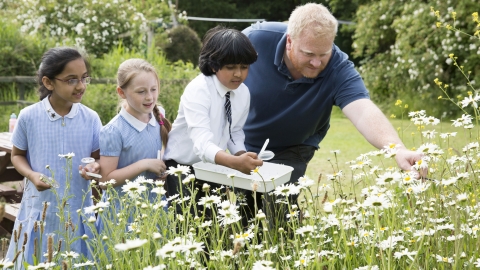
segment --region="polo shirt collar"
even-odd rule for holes
[[[274,64],[279,67],[283,62],[283,58],[286,46],[286,39],[287,33],[284,33],[284,34],[278,43],[277,46],[275,54]]]
[[[147,124],[139,120],[129,113],[122,107],[120,112],[119,114],[134,128],[139,132],[143,131],[146,128]],[[148,123],[150,125],[154,127],[158,124],[157,123],[155,117],[154,118],[152,114],[150,114],[150,119]]]
[[[45,112],[48,116],[49,120],[52,121],[52,122],[62,118],[62,116],[55,112],[49,100],[50,95],[46,97],[41,101],[44,108]],[[79,108],[79,103],[73,103],[72,108],[71,108],[69,113],[64,116],[64,117],[71,118],[71,119],[77,115]]]
[[[230,89],[225,86],[220,82],[215,74],[212,77],[217,91],[221,97],[223,97],[225,96],[227,92],[232,92],[231,95],[232,95],[234,89]]]

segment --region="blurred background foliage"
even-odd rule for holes
[[[359,69],[367,86],[371,92],[372,99],[381,104],[385,110],[389,110],[388,106],[399,99],[410,105],[410,110],[426,109],[429,115],[451,118],[458,116],[461,112],[457,106],[449,101],[439,102],[431,102],[442,95],[433,81],[436,78],[449,85],[447,89],[451,97],[458,101],[463,100],[468,90],[465,78],[452,63],[447,55],[455,54],[460,65],[464,66],[464,72],[468,74],[474,88],[480,79],[480,43],[478,38],[436,27],[437,19],[431,10],[431,6],[440,12],[440,22],[443,26],[446,23],[453,25],[452,12],[456,12],[455,26],[472,35],[478,29],[472,18],[472,14],[479,11],[480,7],[477,2],[464,0],[451,0],[447,1],[437,0],[422,1],[380,0],[367,3],[358,7],[356,15],[356,22],[353,47],[354,47],[353,57],[361,58]]]
[[[187,20],[188,16],[215,18],[264,19],[268,21],[286,21],[294,8],[298,5],[313,1],[291,0],[270,1],[266,0],[221,0],[68,0],[0,0],[0,76],[34,76],[42,54],[50,47],[62,45],[81,47],[89,56],[92,66],[92,78],[114,78],[119,64],[127,58],[138,57],[146,59],[157,67],[161,81],[161,93],[159,102],[165,107],[169,119],[173,121],[177,113],[179,98],[186,84],[199,72],[196,66],[202,37],[207,30],[219,24],[241,30],[251,24],[235,22],[214,22]],[[466,89],[465,80],[448,59],[449,53],[454,53],[474,84],[480,80],[480,47],[477,41],[466,35],[450,32],[445,39],[444,28],[435,27],[437,20],[430,10],[431,5],[441,12],[441,23],[454,24],[450,14],[454,9],[457,13],[456,27],[473,34],[476,26],[471,19],[471,13],[478,11],[478,4],[470,0],[409,0],[324,0],[315,2],[324,4],[330,8],[337,19],[356,24],[341,24],[335,43],[349,55],[364,79],[372,98],[388,115],[396,110],[391,106],[397,98],[409,105],[409,111],[425,109],[429,115],[451,118],[459,115],[460,110],[449,102],[430,102],[441,94],[432,81],[436,78],[449,85],[449,94],[456,99],[462,100]],[[114,81],[110,84],[91,84],[83,103],[97,111],[105,124],[115,115],[118,102]],[[18,100],[19,87],[14,83],[0,83],[0,102]],[[6,130],[9,116],[12,112],[18,113],[24,105],[2,105],[0,109],[0,130]],[[35,93],[35,84],[26,86],[25,99],[34,102],[38,99]]]

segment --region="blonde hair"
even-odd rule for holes
[[[118,69],[117,74],[117,86],[123,90],[128,87],[133,78],[142,72],[153,73],[157,79],[158,89],[160,89],[160,81],[155,67],[145,60],[137,58],[133,58],[125,61],[121,63]],[[163,116],[158,108],[158,103],[156,107],[154,105],[153,114],[157,121],[160,126],[160,135],[162,140],[162,144],[166,147],[168,140],[168,134],[172,126],[170,122]]]
[[[326,7],[321,4],[312,3],[308,3],[301,6],[297,6],[290,16],[288,23],[287,33],[289,34],[292,39],[299,37],[304,29],[312,30],[316,38],[324,37],[335,38],[338,28],[338,22],[334,16],[330,12]]]

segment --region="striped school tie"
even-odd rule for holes
[[[230,96],[230,92],[231,91],[227,92],[225,96],[226,98],[225,105],[224,103],[226,114],[227,120],[229,124],[229,130],[230,140],[235,144],[232,137],[231,132],[231,125],[232,121],[231,108]]]

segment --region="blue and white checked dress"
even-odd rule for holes
[[[117,169],[123,168],[143,159],[156,159],[158,151],[162,149],[162,145],[160,133],[160,125],[156,122],[155,117],[152,116],[148,124],[144,123],[137,119],[122,108],[119,114],[114,117],[109,123],[102,128],[100,135],[100,156],[112,156],[119,157]],[[129,181],[133,181],[139,176],[143,176],[147,179],[158,179],[154,172],[144,171]],[[97,221],[97,229],[100,234],[104,228],[103,221],[100,217]],[[114,199],[110,208],[114,210],[120,210],[120,202]],[[157,195],[148,191],[149,195],[149,199],[153,204],[157,199]],[[122,190],[122,186],[115,187],[117,194],[126,195]],[[107,194],[104,192],[102,196],[102,201],[107,201]],[[163,108],[159,108],[162,113],[165,114]]]
[[[32,169],[45,175],[51,177],[51,173],[45,166],[49,165],[54,174],[54,178],[58,185],[56,189],[60,198],[67,196],[72,196],[65,206],[65,212],[70,214],[73,225],[77,227],[74,232],[74,236],[93,235],[76,210],[92,205],[90,182],[83,179],[77,171],[83,157],[90,157],[91,153],[99,149],[99,136],[102,125],[98,113],[79,103],[74,103],[69,113],[63,117],[59,116],[53,109],[47,97],[40,102],[27,107],[21,110],[12,138],[13,145],[19,149],[27,151],[27,159]],[[6,257],[11,260],[15,257],[15,250],[21,250],[24,239],[24,232],[29,237],[24,252],[17,260],[33,264],[34,238],[40,243],[40,232],[34,232],[34,223],[41,218],[44,202],[50,203],[47,209],[45,230],[42,240],[42,255],[46,252],[47,234],[55,233],[54,244],[61,236],[56,232],[60,228],[64,228],[65,224],[60,224],[60,220],[57,216],[59,204],[51,189],[39,192],[31,181],[27,180],[19,212],[13,229],[17,231],[21,223],[23,228],[20,233],[18,249],[12,237]],[[57,155],[71,153],[72,151],[75,155],[72,160],[70,187],[64,194],[66,184],[66,160]],[[81,254],[88,255],[87,249],[84,241],[80,239],[70,245],[71,250]],[[46,257],[38,258],[41,263]],[[62,247],[67,246],[64,241]]]

